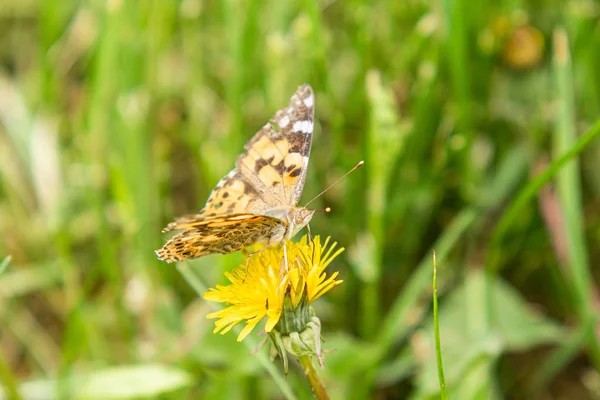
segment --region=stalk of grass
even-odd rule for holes
[[[148,277],[155,285],[160,282],[159,270],[152,267],[156,260],[153,250],[160,241],[156,234],[159,230],[157,176],[155,167],[159,160],[153,159],[152,146],[152,127],[160,123],[154,112],[155,106],[149,99],[160,98],[159,83],[161,56],[164,52],[176,21],[178,4],[174,1],[161,1],[157,2],[135,4],[139,13],[131,13],[129,24],[136,31],[144,32],[143,52],[130,52],[128,63],[128,70],[121,85],[125,96],[131,104],[138,107],[138,112],[120,113],[120,133],[123,138],[119,149],[122,169],[126,171],[125,182],[128,191],[127,206],[124,211],[124,215],[130,225],[139,228],[130,230],[127,240],[132,242],[130,259],[138,261],[131,266],[136,272]],[[138,23],[135,14],[145,15],[148,19],[147,24]]]
[[[61,107],[68,103],[69,99],[64,88],[68,79],[68,74],[63,68],[62,62],[50,56],[52,49],[60,49],[63,54],[72,50],[67,43],[76,35],[74,27],[80,14],[76,12],[74,5],[63,3],[59,5],[48,2],[40,2],[41,11],[39,12],[41,29],[39,49],[41,55],[40,70],[40,98],[39,110],[43,110],[42,115],[50,116],[50,118],[63,118],[60,114]],[[49,237],[53,238],[53,249],[57,256],[63,260],[59,267],[63,275],[64,292],[66,301],[66,308],[71,309],[80,301],[82,286],[79,279],[79,272],[73,259],[73,239],[68,230],[69,210],[69,199],[64,190],[60,190],[60,198],[57,203],[61,205],[55,209],[56,214],[50,218],[58,220]],[[59,158],[65,155],[60,153],[62,149],[57,141],[56,152]],[[60,137],[60,132],[45,132],[54,137]]]
[[[35,314],[26,307],[16,302],[8,307],[3,307],[0,303],[0,318],[6,323],[6,327],[2,330],[8,335],[12,334],[15,338],[23,344],[23,348],[35,363],[37,369],[41,370],[45,375],[53,375],[57,371],[60,358],[61,350],[49,332],[44,330]]]
[[[492,275],[496,273],[500,267],[499,263],[501,250],[500,244],[512,224],[519,216],[521,211],[539,191],[545,185],[566,165],[593,142],[600,134],[600,120],[566,150],[562,156],[554,159],[547,169],[527,184],[511,202],[498,223],[492,235],[485,265]],[[533,387],[540,387],[544,382],[548,382],[555,373],[569,361],[569,356],[574,356],[578,353],[572,348],[573,343],[581,343],[576,340],[567,342],[548,362],[548,367],[541,369],[534,381]],[[597,369],[597,343],[594,329],[584,329],[589,324],[596,324],[591,316],[589,320],[582,319],[581,332],[588,335],[587,341],[591,357]]]
[[[593,335],[594,331],[595,321],[591,320],[587,324],[578,327],[562,342],[560,347],[547,357],[536,372],[531,382],[529,390],[531,394],[539,393],[543,388],[547,387],[547,384],[571,361],[580,354],[581,350],[589,339],[590,331]]]
[[[8,256],[4,258],[4,259],[0,264],[0,275],[4,273],[10,263],[11,259],[11,256]]]
[[[534,198],[542,187],[548,183],[557,173],[562,168],[570,161],[576,157],[600,135],[600,120],[599,120],[583,135],[561,156],[553,160],[551,164],[541,173],[526,185],[511,202],[507,209],[503,214],[494,231],[490,240],[489,252],[487,254],[486,267],[492,271],[496,271],[500,268],[499,264],[500,256],[500,242],[508,232],[509,228],[520,215],[523,208],[528,205],[532,198]]]
[[[262,352],[258,351],[254,355],[259,361],[261,365],[265,370],[273,379],[275,383],[279,388],[284,396],[289,400],[295,400],[296,398],[289,383],[285,378],[278,370],[273,362]],[[177,267],[180,272],[186,281],[200,297],[208,290],[207,286],[202,282],[192,270],[187,263],[179,263]],[[249,335],[242,342],[251,352],[255,351],[259,344],[253,337]],[[210,302],[211,308],[216,311],[221,310],[223,307],[218,304]],[[236,334],[240,333],[242,328],[238,325],[233,328],[233,330]]]
[[[599,364],[599,351],[594,329],[586,327],[595,325],[593,306],[593,292],[589,283],[593,281],[588,269],[584,246],[580,189],[577,168],[573,166],[560,176],[561,171],[600,135],[600,121],[596,122],[590,129],[577,140],[575,136],[574,115],[573,105],[574,101],[566,34],[560,29],[555,36],[559,54],[555,54],[555,77],[558,91],[559,107],[558,121],[556,150],[562,156],[556,156],[548,168],[525,186],[507,208],[492,235],[486,266],[493,274],[500,268],[500,243],[522,210],[546,183],[556,176],[559,182],[559,188],[566,227],[566,236],[573,283],[573,289],[577,302],[576,306],[581,325],[581,332],[587,335],[587,346],[593,363],[598,370]],[[552,368],[544,369],[536,380],[538,382],[547,382],[553,374],[560,369],[559,362],[568,362],[568,357],[577,354],[571,346],[580,341],[568,342],[552,359]]]
[[[27,268],[23,268],[7,271],[8,263],[9,257],[4,262],[0,264],[0,298],[5,299],[16,298],[20,296],[25,296],[37,292],[42,292],[45,290],[51,290],[64,284],[62,280],[63,276],[60,270],[60,263],[56,262],[51,262],[43,264],[27,266]]]
[[[225,95],[226,101],[231,111],[231,129],[228,136],[228,141],[231,145],[230,148],[234,149],[241,148],[243,142],[241,132],[244,132],[243,125],[242,102],[243,84],[245,60],[243,58],[243,44],[245,43],[244,32],[244,14],[247,10],[248,5],[232,0],[222,1],[224,19],[223,23],[226,28],[228,52],[227,57],[228,66],[231,70],[227,80],[226,78]]]
[[[312,82],[315,86],[323,89],[328,94],[330,89],[328,69],[326,56],[327,52],[325,36],[323,34],[323,22],[321,8],[321,3],[317,0],[303,0],[303,4],[305,8],[312,27],[311,34],[305,44],[312,57],[312,65],[308,67],[312,69],[311,78]]]
[[[114,129],[112,116],[114,116],[115,94],[118,88],[119,79],[115,79],[115,71],[120,71],[119,53],[124,45],[122,39],[122,26],[125,22],[123,14],[123,4],[115,2],[102,4],[104,7],[100,10],[102,23],[98,33],[98,40],[89,86],[89,101],[83,129],[85,133],[82,138],[82,149],[80,159],[90,173],[86,177],[87,187],[83,194],[86,209],[90,210],[94,220],[95,262],[89,269],[93,272],[85,278],[87,286],[95,284],[98,278],[104,278],[115,293],[124,293],[124,286],[121,267],[117,255],[118,242],[114,240],[114,234],[111,230],[107,210],[107,204],[110,197],[107,182],[109,175],[107,168],[107,160],[111,160],[110,132]],[[69,311],[62,346],[62,366],[57,386],[59,396],[68,397],[69,386],[66,380],[71,374],[71,369],[83,351],[89,347],[92,351],[96,349],[87,331],[83,329],[82,318],[88,299],[81,297],[73,308]],[[124,336],[132,337],[131,332],[126,322],[128,318],[125,308],[118,305],[118,301],[114,301],[115,312],[120,322],[118,328]],[[108,356],[110,352],[95,353],[99,357]]]
[[[202,10],[183,6],[180,10],[182,16],[181,27],[182,55],[192,67],[187,72],[187,80],[181,90],[182,101],[187,104],[193,104],[199,93],[206,93],[206,56],[202,46],[206,40],[204,31],[198,29],[197,18],[202,15]],[[210,118],[206,118],[205,114],[196,107],[190,107],[185,110],[189,115],[189,121],[181,133],[181,139],[186,143],[188,148],[200,148],[206,141],[213,122]],[[194,159],[194,167],[198,175],[212,182],[212,178],[218,180],[220,177],[212,175],[211,160],[201,156]],[[194,194],[198,199],[206,196],[209,188],[200,184],[195,186]],[[205,95],[205,100],[212,100],[209,96]]]
[[[21,398],[18,392],[18,385],[17,380],[8,365],[6,361],[2,352],[0,350],[0,381],[2,381],[5,390],[10,400],[20,400]],[[10,263],[11,257],[7,256],[0,264],[0,274],[1,276]]]
[[[395,341],[405,336],[411,328],[406,322],[408,319],[408,315],[416,306],[423,292],[428,288],[430,280],[430,261],[429,257],[425,257],[419,264],[403,290],[396,299],[384,320],[377,342],[380,351],[382,355],[386,353]],[[464,233],[476,220],[478,213],[472,209],[468,209],[461,212],[446,229],[443,235],[435,242],[434,247],[438,249],[437,253],[440,259],[447,257],[450,252],[457,243]]]
[[[440,392],[442,400],[446,400],[448,399],[444,374],[439,329],[438,309],[437,286],[437,267],[436,263],[435,250],[432,251],[433,275],[433,285],[432,283],[433,291],[433,307],[434,329],[435,341],[436,357],[438,376],[440,387]]]
[[[396,108],[391,91],[382,83],[381,74],[377,71],[370,71],[366,80],[367,92],[370,104],[369,127],[367,139],[367,172],[369,179],[370,189],[367,193],[367,228],[372,240],[370,259],[374,265],[365,266],[360,270],[363,283],[360,296],[362,305],[361,318],[361,333],[366,337],[373,336],[379,323],[381,311],[379,294],[382,269],[383,248],[385,243],[384,228],[384,221],[387,190],[393,164],[402,150],[404,138],[400,129]],[[380,149],[387,149],[383,153]]]
[[[459,154],[462,167],[461,172],[463,189],[468,189],[472,183],[473,170],[471,166],[473,137],[471,107],[470,71],[471,59],[468,53],[469,42],[468,29],[468,19],[474,9],[463,0],[452,1],[447,0],[443,2],[446,18],[447,36],[446,51],[449,61],[452,90],[458,115],[457,122],[458,133],[464,140],[464,144],[460,149]]]
[[[18,383],[16,378],[12,372],[6,361],[2,352],[0,352],[0,381],[4,385],[0,389],[0,397],[5,394],[9,400],[21,400],[22,398],[19,393],[18,388]]]
[[[267,100],[267,108],[271,111],[282,107],[289,99],[289,90],[283,90],[288,86],[291,91],[300,84],[297,77],[301,76],[302,64],[296,62],[301,58],[296,54],[299,50],[294,39],[298,39],[291,34],[291,25],[294,21],[295,14],[293,2],[275,2],[266,15],[273,21],[271,32],[262,31],[267,42],[266,51],[262,53],[263,59],[257,69],[263,69],[261,77],[264,81]]]
[[[564,236],[567,248],[568,268],[564,269],[570,273],[569,279],[575,295],[577,312],[583,327],[596,318],[595,302],[593,284],[594,280],[590,270],[584,234],[580,171],[578,163],[574,160],[565,165],[556,175],[557,187],[564,224]],[[557,100],[558,110],[556,132],[554,136],[554,150],[558,156],[574,146],[576,142],[575,111],[575,97],[573,87],[572,67],[567,34],[564,29],[560,28],[554,32],[554,68],[557,91]],[[597,370],[600,371],[600,347],[593,329],[588,331],[587,343],[588,351]]]
[[[115,288],[121,287],[119,265],[116,261],[116,249],[110,229],[106,207],[107,194],[103,189],[104,180],[108,178],[100,167],[106,165],[106,160],[110,158],[107,151],[109,143],[107,132],[111,131],[111,118],[115,101],[114,95],[118,82],[114,77],[113,73],[121,68],[118,59],[119,49],[122,44],[120,38],[121,6],[116,3],[106,3],[103,11],[103,26],[98,35],[99,41],[90,84],[90,96],[89,111],[86,119],[88,131],[85,143],[83,158],[94,173],[90,176],[90,189],[85,192],[90,209],[94,210],[97,227],[96,233],[97,265]]]
[[[557,188],[566,229],[564,233],[567,245],[567,253],[572,273],[573,282],[578,301],[578,306],[584,315],[590,315],[587,305],[591,299],[591,288],[589,283],[593,281],[588,269],[588,262],[583,235],[583,217],[581,193],[580,170],[577,160],[571,160],[556,175]],[[576,141],[575,112],[575,102],[571,70],[571,63],[566,32],[562,28],[554,32],[554,62],[555,82],[557,89],[556,97],[558,108],[556,131],[554,136],[554,150],[556,155],[562,154],[574,145]]]
[[[368,360],[363,360],[365,373],[361,380],[356,380],[352,392],[356,394],[356,398],[368,397],[374,380],[377,367],[386,356],[393,345],[404,337],[414,326],[416,322],[408,323],[409,320],[420,320],[421,315],[416,318],[409,318],[410,314],[414,312],[423,293],[428,290],[431,277],[430,262],[429,257],[425,257],[411,276],[406,285],[396,298],[390,309],[384,318],[377,336],[374,340],[375,346],[372,358]],[[433,247],[438,249],[439,258],[445,258],[453,248],[465,232],[476,220],[478,215],[475,210],[468,209],[459,214],[436,242]]]
[[[490,181],[489,185],[480,191],[479,205],[465,209],[458,213],[449,226],[445,228],[443,235],[436,241],[433,247],[437,249],[437,258],[442,260],[447,257],[462,236],[477,220],[486,209],[492,210],[504,201],[512,192],[527,171],[527,164],[522,152],[518,149],[506,157],[495,177]],[[430,260],[428,256],[422,259],[401,293],[397,297],[384,321],[377,343],[382,347],[382,352],[386,353],[394,341],[404,336],[411,328],[406,322],[408,314],[417,304],[421,295],[428,287],[430,268]]]
[[[352,390],[358,393],[357,398],[368,395],[370,386],[373,381],[376,367],[387,354],[395,343],[403,339],[421,318],[408,317],[416,310],[424,292],[429,291],[430,275],[430,260],[428,254],[421,261],[402,290],[392,304],[381,325],[378,335],[374,341],[376,345],[373,358],[365,362],[365,376]],[[447,257],[467,231],[472,228],[486,209],[494,209],[505,200],[518,184],[526,173],[528,165],[521,149],[516,149],[505,158],[496,175],[487,186],[480,191],[479,205],[463,209],[453,220],[432,246],[437,249],[437,257],[442,260]],[[411,324],[409,320],[416,321]]]
[[[155,112],[158,101],[154,104],[150,99],[161,99],[160,77],[161,71],[159,67],[164,61],[164,53],[177,18],[177,3],[173,1],[156,2],[134,4],[139,12],[130,14],[128,24],[137,32],[143,32],[144,39],[142,50],[137,52],[132,51],[123,56],[126,65],[120,90],[123,102],[119,115],[119,145],[115,152],[120,156],[120,169],[126,173],[121,177],[126,195],[124,202],[123,217],[132,229],[128,230],[126,240],[131,243],[129,258],[134,261],[129,268],[155,285],[160,285],[161,270],[154,268],[156,258],[153,251],[159,245],[159,214],[156,166],[160,160],[153,158],[152,145],[153,127],[160,124]],[[148,17],[146,25],[137,21],[136,14]],[[112,190],[118,193],[117,184]],[[135,111],[125,112],[128,108]]]

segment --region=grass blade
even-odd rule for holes
[[[582,315],[590,314],[589,304],[591,304],[591,288],[589,284],[593,280],[589,270],[589,265],[583,233],[583,216],[581,192],[580,171],[578,163],[573,160],[565,165],[556,175],[558,192],[565,225],[564,237],[567,244],[567,252],[575,290]],[[563,153],[576,143],[576,135],[573,84],[571,72],[571,66],[567,35],[564,30],[560,29],[554,33],[554,66],[557,91],[557,100],[559,109],[554,140],[554,149],[557,154]]]
[[[502,239],[507,233],[509,228],[512,224],[519,216],[521,211],[538,192],[545,185],[570,161],[577,156],[600,135],[600,119],[565,153],[560,157],[554,160],[545,171],[529,182],[519,193],[505,212],[497,225],[491,238],[489,247],[491,250],[488,254],[488,259],[485,266],[493,271],[498,268],[499,254],[497,250]]]
[[[444,374],[442,357],[441,348],[439,327],[438,310],[437,287],[437,269],[435,251],[432,251],[433,273],[433,307],[434,329],[435,340],[436,358],[440,388],[440,392],[442,400],[447,400],[448,398]]]
[[[0,264],[0,276],[6,270],[11,260],[11,256],[7,256]]]

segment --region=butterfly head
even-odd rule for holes
[[[298,208],[291,213],[291,221],[293,225],[293,228],[292,237],[309,223],[315,211],[302,207],[303,208]]]
[[[316,210],[311,210],[304,208],[298,208],[293,214],[292,221],[294,224],[294,235],[301,229],[305,227],[309,222]]]

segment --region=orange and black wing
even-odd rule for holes
[[[291,98],[288,107],[278,110],[268,123],[259,130],[244,147],[245,151],[237,159],[236,167],[216,185],[200,214],[207,217],[235,213],[243,213],[262,214],[274,208],[296,206],[302,193],[308,165],[314,126],[314,94],[309,84],[301,85]]]
[[[196,258],[212,254],[226,254],[235,252],[255,244],[268,242],[269,238],[282,236],[286,228],[285,223],[278,218],[252,214],[234,214],[207,218],[200,215],[182,217],[167,226],[164,231],[183,229],[183,231],[175,235],[161,248],[156,251],[158,259],[168,262],[173,262]]]

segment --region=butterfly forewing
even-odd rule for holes
[[[245,146],[246,152],[238,157],[237,168],[259,192],[265,194],[265,200],[269,208],[281,206],[294,206],[298,203],[304,184],[310,151],[314,126],[314,94],[309,85],[302,85],[292,97],[288,107],[278,111],[272,119],[270,123],[265,125]]]
[[[210,195],[203,210],[198,214],[208,217],[218,215],[224,215],[238,213],[253,213],[260,214],[260,211],[269,207],[261,196],[259,191],[235,168],[227,175],[221,179]]]
[[[273,208],[285,206],[295,206],[298,202],[302,192],[306,175],[314,125],[314,95],[310,85],[302,85],[292,97],[288,106],[276,112],[271,121],[261,128],[245,146],[245,150],[237,159],[236,168],[220,181],[211,194],[202,213],[209,216],[241,212],[263,214]]]

